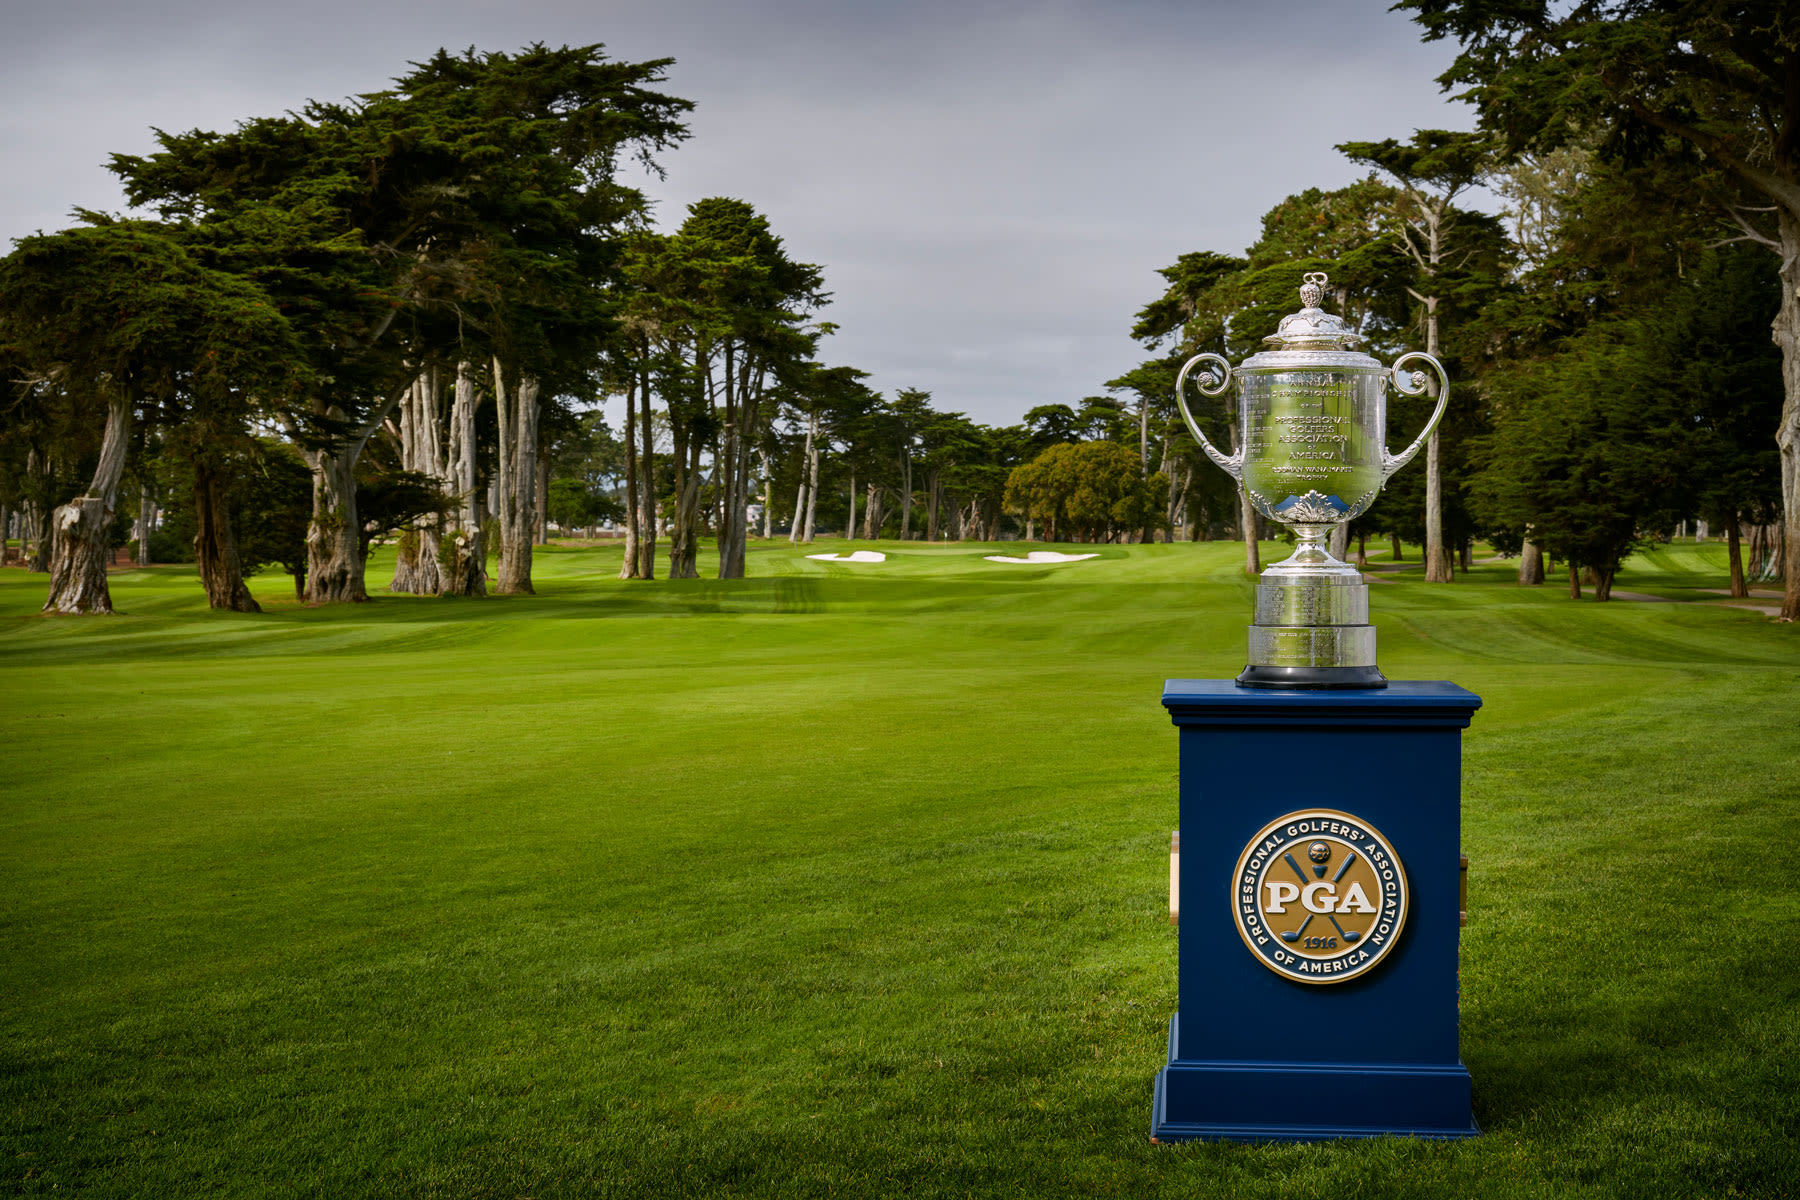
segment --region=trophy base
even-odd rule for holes
[[[1276,666],[1251,664],[1246,666],[1234,681],[1239,687],[1277,689],[1336,690],[1385,688],[1389,682],[1375,665],[1351,666]]]
[[[1360,572],[1332,556],[1323,541],[1330,527],[1297,527],[1301,542],[1291,557],[1264,570],[1257,589],[1256,623],[1248,628],[1247,665],[1236,681],[1241,687],[1306,690],[1385,688],[1387,680],[1376,667],[1376,628],[1369,622],[1368,587]]]

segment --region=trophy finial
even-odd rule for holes
[[[1328,281],[1327,273],[1320,272],[1310,272],[1304,275],[1304,282],[1300,292],[1304,307],[1308,309],[1317,309],[1323,296],[1323,287]]]

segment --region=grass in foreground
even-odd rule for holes
[[[298,609],[280,577],[258,579],[266,616],[206,613],[190,573],[167,568],[115,576],[116,619],[39,619],[43,577],[0,571],[0,726],[10,751],[0,820],[0,1188],[22,1195],[716,1196],[1784,1196],[1800,1177],[1800,955],[1789,859],[1800,802],[1800,637],[1754,613],[1695,604],[1571,604],[1556,590],[1512,587],[1503,568],[1448,588],[1403,579],[1374,592],[1384,669],[1395,678],[1453,678],[1487,699],[1466,739],[1465,844],[1474,864],[1463,956],[1463,1041],[1485,1137],[1451,1146],[1398,1141],[1267,1147],[1147,1145],[1150,1088],[1176,998],[1164,855],[1175,818],[1175,736],[1156,700],[1163,677],[1235,674],[1251,599],[1235,546],[1103,547],[1101,560],[1047,568],[985,564],[982,548],[890,544],[883,567],[820,563],[783,544],[755,549],[748,581],[620,584],[617,548],[542,554],[539,597],[466,602],[392,598],[356,608]],[[1685,586],[1709,547],[1672,547],[1668,586]],[[1654,568],[1619,583],[1654,593]]]

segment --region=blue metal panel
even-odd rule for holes
[[[1180,731],[1181,912],[1179,967],[1180,1013],[1172,1023],[1169,1066],[1159,1075],[1153,1136],[1162,1141],[1198,1137],[1291,1140],[1384,1134],[1450,1137],[1473,1135],[1468,1075],[1459,1058],[1457,1004],[1460,820],[1460,733],[1482,701],[1453,683],[1400,681],[1367,691],[1277,691],[1240,688],[1229,680],[1180,680],[1167,683],[1162,700]],[[1234,866],[1247,843],[1270,821],[1309,807],[1342,810],[1376,827],[1391,841],[1411,884],[1411,907],[1403,932],[1389,955],[1365,976],[1328,986],[1303,984],[1274,973],[1246,949],[1231,912]]]

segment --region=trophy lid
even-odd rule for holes
[[[1346,326],[1342,317],[1324,312],[1319,306],[1329,276],[1322,272],[1308,272],[1300,291],[1304,308],[1283,318],[1276,333],[1262,340],[1278,350],[1346,350],[1351,343],[1362,341],[1362,337]]]

